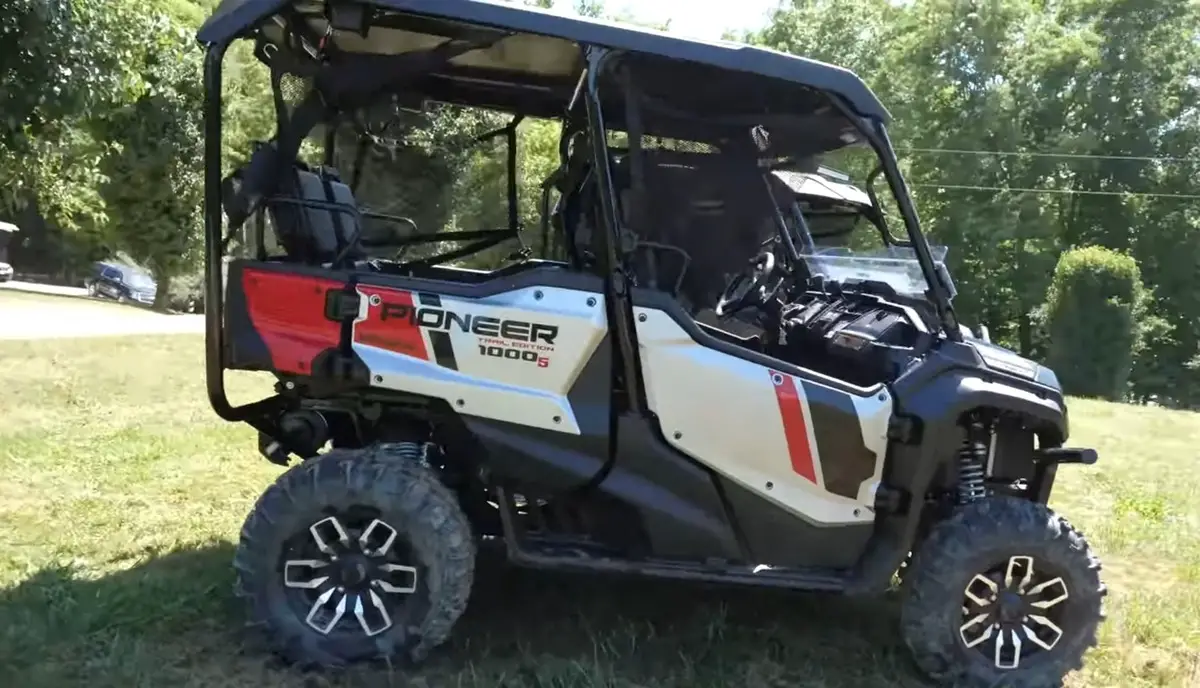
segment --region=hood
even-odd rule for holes
[[[1052,370],[1009,349],[971,336],[965,339],[975,349],[988,368],[1032,380],[1057,391],[1061,392],[1061,385],[1056,375]]]

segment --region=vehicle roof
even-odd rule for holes
[[[106,267],[121,271],[141,274],[149,276],[150,273],[146,270],[124,262],[118,259],[107,259],[93,262],[94,267]]]
[[[19,232],[19,227],[14,224],[0,221],[0,231],[3,231],[12,233]]]
[[[773,78],[817,89],[840,97],[860,115],[887,121],[890,117],[886,109],[862,79],[849,70],[822,62],[769,49],[727,42],[691,39],[644,28],[581,17],[564,15],[520,4],[485,0],[369,0],[370,5],[382,9],[516,32],[557,38],[580,44],[597,45],[613,49],[653,55]],[[290,0],[223,0],[198,32],[197,39],[204,43],[220,43],[243,35],[294,2]],[[555,69],[553,65],[527,64],[526,68],[532,77]]]

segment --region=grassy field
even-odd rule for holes
[[[256,456],[251,430],[219,422],[206,405],[202,369],[202,339],[193,335],[42,342],[0,342],[0,685],[14,688],[248,686],[580,687],[589,686],[848,688],[921,685],[894,635],[896,610],[894,600],[855,600],[541,574],[481,566],[476,593],[453,642],[416,673],[362,667],[338,676],[301,675],[277,664],[244,635],[230,592],[232,543],[251,503],[280,470]],[[1110,598],[1100,646],[1069,686],[1200,686],[1200,415],[1079,401],[1072,406],[1073,443],[1097,446],[1102,458],[1097,467],[1064,467],[1054,503],[1084,530],[1105,562]],[[232,379],[230,388],[245,401],[263,388],[261,381]]]

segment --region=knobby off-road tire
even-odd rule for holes
[[[249,625],[258,629],[273,651],[300,668],[332,669],[367,659],[421,660],[432,649],[445,641],[466,606],[473,582],[475,550],[471,529],[456,499],[431,470],[416,462],[370,450],[336,449],[287,470],[264,492],[245,521],[234,561],[236,576],[235,594],[246,603]],[[288,596],[295,591],[285,586],[283,560],[291,543],[334,509],[373,508],[395,529],[397,542],[403,540],[417,570],[417,588],[389,629],[371,637],[364,633],[323,634],[313,629]]]
[[[1081,533],[1044,505],[1013,497],[991,497],[962,508],[956,514],[933,528],[925,542],[918,549],[906,574],[906,593],[901,612],[902,635],[919,669],[943,684],[968,688],[1047,688],[1060,686],[1064,675],[1081,667],[1083,655],[1096,644],[1097,627],[1104,617],[1103,602],[1106,590],[1099,576],[1101,566]],[[960,635],[968,603],[964,592],[976,576],[1016,558],[1032,557],[1032,563],[1062,578],[1069,592],[1059,624],[1063,634],[1051,651],[1037,648],[1038,653],[1011,669],[1002,669],[975,648],[968,648]],[[1033,647],[1030,640],[1024,639],[1025,647]]]

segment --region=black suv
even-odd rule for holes
[[[117,263],[98,262],[93,265],[93,273],[85,282],[89,296],[111,298],[123,303],[132,302],[144,305],[153,305],[156,294],[156,283],[150,275],[138,268]]]

